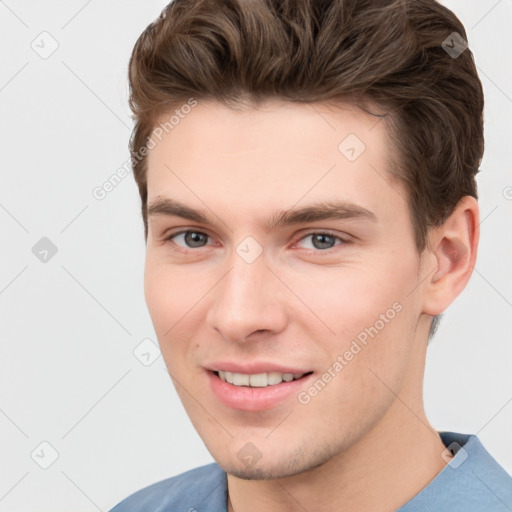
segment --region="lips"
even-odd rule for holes
[[[270,409],[295,398],[313,376],[313,372],[307,369],[287,367],[280,365],[259,363],[242,365],[229,362],[220,362],[210,365],[206,372],[210,388],[217,399],[224,405],[231,409],[254,412]]]

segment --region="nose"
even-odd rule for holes
[[[265,335],[276,334],[284,329],[287,321],[286,308],[286,296],[284,287],[269,268],[263,255],[251,263],[245,261],[235,253],[229,271],[214,289],[210,308],[207,315],[207,323],[229,341],[241,343],[259,339]]]

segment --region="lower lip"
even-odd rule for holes
[[[292,396],[296,396],[304,387],[305,382],[311,378],[313,374],[308,375],[299,379],[270,386],[260,387],[236,386],[222,380],[214,373],[208,370],[207,374],[212,391],[223,404],[230,408],[250,412],[267,410],[290,398]]]

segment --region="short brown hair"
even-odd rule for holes
[[[159,18],[147,27],[136,42],[129,64],[130,106],[134,115],[135,125],[130,144],[132,163],[142,202],[142,212],[147,239],[147,161],[145,147],[159,117],[191,99],[220,101],[231,107],[273,98],[303,103],[348,101],[364,108],[374,105],[383,111],[396,149],[397,164],[389,171],[405,185],[418,253],[425,248],[428,229],[443,223],[463,196],[478,197],[475,178],[483,153],[483,92],[470,49],[463,49],[467,38],[463,25],[451,11],[433,0],[250,0],[174,0],[164,8]],[[464,51],[459,55],[450,52],[450,47]]]

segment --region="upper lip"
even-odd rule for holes
[[[220,361],[218,362],[213,362],[205,366],[206,369],[212,371],[217,371],[221,370],[234,373],[249,374],[255,374],[275,372],[281,373],[302,374],[310,372],[312,370],[302,368],[287,366],[281,364],[269,362],[238,363],[231,361]]]

